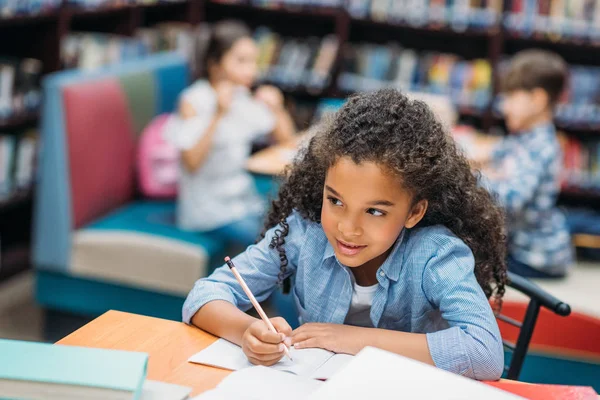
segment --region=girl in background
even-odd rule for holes
[[[225,21],[215,24],[206,52],[205,67],[206,79],[199,80],[183,92],[180,99],[179,116],[169,130],[170,139],[180,151],[180,177],[178,207],[178,224],[181,229],[208,232],[224,242],[246,246],[256,240],[260,232],[264,210],[263,201],[257,192],[252,178],[245,168],[253,140],[271,132],[277,142],[286,142],[294,137],[294,125],[283,105],[283,96],[276,88],[267,86],[258,88],[253,96],[250,90],[257,75],[258,49],[247,27],[235,21]]]

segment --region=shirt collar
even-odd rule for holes
[[[517,134],[517,138],[521,140],[526,142],[532,140],[537,140],[537,137],[555,133],[555,128],[553,124],[549,123],[544,123],[534,127],[530,130],[518,135]]]
[[[392,250],[389,255],[379,269],[381,271],[391,280],[396,281],[398,280],[402,266],[402,262],[403,254],[400,250],[406,237],[406,229],[403,229],[396,241],[392,246]],[[324,261],[335,256],[335,252],[328,239],[322,260]]]

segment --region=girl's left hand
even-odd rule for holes
[[[364,328],[346,325],[322,323],[307,323],[293,331],[291,337],[291,343],[296,349],[309,348],[321,348],[336,353],[341,353],[354,355],[358,353],[365,345],[364,339],[368,333],[368,328]]]

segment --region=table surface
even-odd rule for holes
[[[216,337],[183,323],[115,311],[109,311],[61,340],[57,344],[144,352],[149,354],[147,378],[160,381],[192,387],[194,395],[213,388],[231,372],[215,368],[189,363],[187,361],[189,357],[207,347],[215,341]]]
[[[57,342],[57,344],[120,350],[144,352],[149,354],[147,378],[160,381],[191,387],[193,396],[214,388],[231,372],[220,369],[187,362],[188,358],[205,348],[214,342],[217,338],[197,328],[189,326],[183,323],[116,311],[109,311],[88,324]],[[531,384],[510,381],[506,389],[517,385],[536,386]],[[493,385],[502,385],[501,381]]]

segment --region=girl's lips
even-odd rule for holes
[[[340,251],[340,253],[346,256],[354,256],[361,252],[366,246],[367,245],[356,245],[344,242],[341,241],[336,239],[336,243],[339,251]]]

